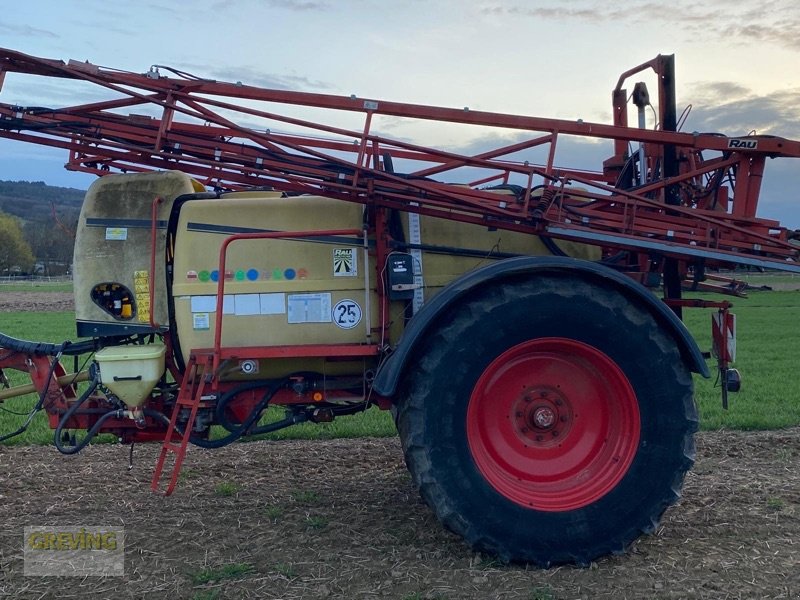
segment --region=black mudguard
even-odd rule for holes
[[[670,308],[645,287],[628,277],[601,264],[568,257],[540,256],[523,256],[498,261],[470,272],[453,281],[421,309],[409,322],[393,353],[381,366],[374,381],[373,390],[380,395],[391,397],[395,394],[406,365],[418,344],[436,324],[439,317],[453,304],[477,287],[488,285],[510,278],[528,275],[532,277],[542,273],[565,272],[582,275],[587,280],[613,286],[632,300],[639,302],[649,310],[676,342],[684,362],[690,370],[708,378],[710,373],[704,358],[694,339],[683,323]]]

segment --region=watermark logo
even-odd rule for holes
[[[95,526],[73,527],[30,526],[24,529],[23,555],[24,561],[24,575],[31,576],[124,576],[124,528]]]

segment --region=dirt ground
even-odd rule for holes
[[[48,311],[74,311],[74,301],[72,292],[20,292],[12,291],[12,292],[0,290],[0,312],[23,311],[33,312]]]
[[[413,488],[396,438],[322,441],[254,442],[213,451],[190,449],[177,492],[168,498],[151,494],[149,486],[158,446],[136,446],[133,470],[127,470],[128,447],[105,445],[91,447],[76,457],[63,457],[52,447],[0,447],[0,598],[160,598],[206,600],[228,598],[307,599],[365,599],[392,598],[406,600],[509,599],[536,600],[661,598],[800,598],[800,430],[768,432],[715,432],[698,434],[698,462],[687,478],[682,501],[667,512],[656,534],[639,539],[625,555],[602,559],[585,569],[565,567],[543,570],[521,566],[504,566],[472,551],[441,527]],[[125,528],[125,576],[121,578],[73,578],[23,576],[23,527],[30,526],[121,526]],[[71,293],[0,293],[0,310],[72,310]]]
[[[470,551],[459,539],[443,530],[412,488],[396,438],[328,441],[252,442],[214,451],[191,449],[176,494],[167,498],[150,493],[149,484],[158,449],[153,445],[136,447],[133,470],[127,471],[128,447],[103,445],[91,447],[76,457],[62,457],[51,447],[0,448],[0,597],[27,598],[257,598],[282,599],[331,598],[465,599],[508,598],[532,600],[615,598],[800,598],[800,429],[773,432],[719,432],[698,434],[698,463],[687,479],[681,503],[669,510],[656,534],[639,539],[625,555],[603,559],[585,569],[564,567],[547,570],[501,565]],[[125,578],[25,578],[21,558],[24,526],[104,525],[125,526]],[[205,568],[217,573],[227,564],[248,572],[237,577],[201,582]]]

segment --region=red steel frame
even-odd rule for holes
[[[109,91],[115,99],[57,109],[25,108],[0,103],[0,137],[64,148],[71,152],[67,168],[103,175],[112,172],[176,168],[201,179],[205,184],[234,189],[262,185],[289,192],[310,193],[484,225],[690,260],[704,260],[707,264],[738,263],[800,271],[797,248],[787,242],[792,234],[776,222],[755,217],[766,157],[800,157],[800,142],[776,137],[749,136],[742,138],[627,128],[626,94],[621,86],[629,76],[651,68],[659,77],[659,96],[663,98],[665,57],[660,56],[623,74],[613,94],[614,125],[532,117],[270,89],[201,79],[174,70],[175,77],[165,77],[155,67],[143,75],[79,63],[38,58],[9,50],[0,50],[0,84],[7,72],[84,81]],[[374,117],[380,115],[516,130],[529,138],[470,157],[396,140],[372,132]],[[677,175],[656,179],[633,191],[613,185],[629,142],[646,143],[650,172],[669,150],[679,153],[681,169]],[[557,167],[554,162],[558,140],[565,135],[614,140],[615,154],[599,172]],[[292,107],[323,109],[330,124],[341,113],[364,114],[363,129],[352,130],[290,116]],[[519,201],[504,198],[479,186],[518,179],[524,184]],[[541,166],[514,160],[513,153],[549,145],[547,163]],[[454,176],[465,166],[475,173],[472,186],[455,186],[428,179],[431,175]],[[387,157],[416,167],[403,176],[384,169]],[[665,198],[669,188],[680,190],[682,203],[665,209]],[[160,111],[160,118],[119,112],[143,106]],[[272,133],[274,125],[312,132],[297,134]],[[545,186],[541,198],[534,193],[536,186]],[[703,158],[701,151],[714,151],[715,157]],[[729,186],[718,185],[727,173]],[[729,190],[733,201],[726,207]]]

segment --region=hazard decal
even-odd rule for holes
[[[333,248],[333,277],[358,277],[357,258],[357,248]]]

